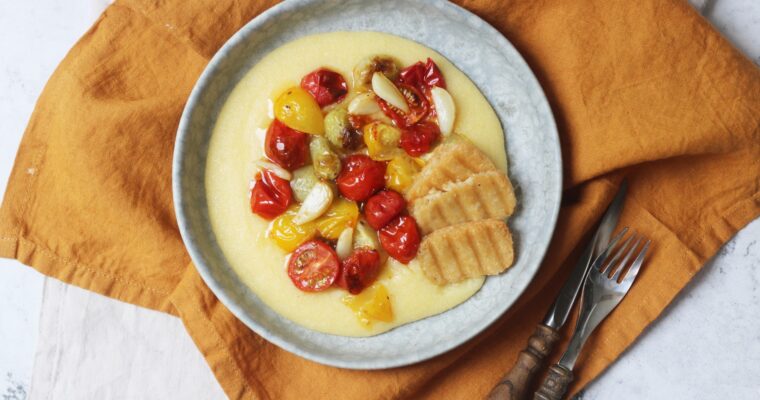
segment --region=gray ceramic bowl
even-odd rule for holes
[[[555,124],[545,96],[530,69],[512,45],[496,30],[476,16],[448,2],[428,0],[423,1],[289,0],[272,8],[251,21],[231,38],[215,55],[199,79],[188,101],[180,122],[174,155],[173,188],[177,217],[184,242],[201,276],[223,304],[251,329],[278,346],[316,362],[345,368],[376,369],[406,365],[430,358],[452,349],[476,335],[497,319],[515,302],[538,270],[554,229],[561,196],[561,155]],[[511,180],[516,184],[519,208],[509,222],[515,237],[516,260],[513,267],[502,275],[488,278],[479,292],[462,304],[444,313],[402,326],[374,337],[352,338],[319,333],[297,325],[274,312],[238,279],[219,247],[209,222],[204,181],[208,143],[220,108],[240,78],[268,52],[296,38],[319,32],[359,30],[388,32],[419,42],[441,53],[469,76],[482,91],[495,109],[505,130]]]

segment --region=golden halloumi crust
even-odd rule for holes
[[[438,285],[443,285],[485,275],[496,275],[504,271],[511,266],[514,260],[513,245],[511,234],[505,222],[499,219],[487,219],[454,225],[434,231],[423,239],[418,256],[421,267],[427,278]]]
[[[405,193],[406,200],[410,203],[428,194],[431,190],[440,189],[447,183],[462,181],[475,174],[488,171],[496,170],[495,166],[489,158],[473,144],[465,139],[461,139],[442,144],[431,153],[430,159]]]
[[[427,195],[416,200],[410,208],[411,215],[415,218],[422,233],[427,234],[441,228],[456,224],[484,219],[503,219],[513,214],[516,203],[516,199],[513,188],[507,176],[499,171],[491,171],[474,175],[463,181],[444,185],[440,190],[434,190]]]

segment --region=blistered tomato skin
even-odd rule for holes
[[[339,197],[331,206],[316,222],[317,228],[322,237],[331,240],[337,240],[342,232],[347,228],[352,228],[356,226],[359,216],[359,209],[356,203]]]
[[[425,64],[420,61],[404,69],[400,72],[398,80],[399,82],[414,86],[421,90],[426,91],[433,86],[437,86],[445,89],[446,85],[445,80],[438,66],[434,63],[432,59],[428,58]]]
[[[382,189],[385,183],[385,171],[386,167],[384,163],[378,161],[372,160],[369,156],[361,154],[357,154],[347,157],[344,161],[343,167],[337,178],[337,184],[341,195],[350,200],[357,201],[362,201],[366,200],[376,192]]]
[[[405,154],[393,158],[388,164],[386,170],[386,187],[400,193],[404,193],[411,184],[416,176],[420,171],[423,164],[421,160],[412,158]]]
[[[430,103],[420,90],[411,85],[400,83],[396,85],[404,97],[409,108],[409,112],[407,113],[391,105],[382,99],[378,99],[378,104],[383,112],[400,128],[411,126],[422,120],[427,115],[430,110]]]
[[[352,294],[358,294],[373,283],[377,277],[379,273],[381,265],[379,253],[375,250],[367,248],[355,249],[341,264],[341,271],[336,282],[338,286],[344,288]]]
[[[317,228],[315,222],[309,222],[302,224],[297,224],[293,221],[297,213],[298,209],[293,207],[281,215],[273,220],[267,233],[268,238],[272,240],[282,249],[287,252],[292,252],[303,243],[313,238],[317,232]]]
[[[417,157],[430,151],[434,143],[436,142],[440,135],[440,129],[435,123],[429,122],[422,122],[411,127],[403,129],[399,144],[410,156]]]
[[[346,82],[342,75],[336,72],[324,68],[320,68],[304,76],[300,84],[301,87],[312,95],[320,106],[323,107],[340,101],[344,98],[348,91],[348,87]]]
[[[340,272],[340,265],[338,257],[334,250],[327,244],[318,240],[313,240],[302,244],[293,252],[288,262],[288,275],[297,288],[303,291],[310,292],[318,292],[328,289],[336,280]]]
[[[274,106],[274,112],[276,119],[293,129],[301,132],[316,135],[322,135],[324,132],[324,120],[321,108],[310,93],[299,87],[291,87],[275,99]]]
[[[251,192],[251,200],[250,198],[252,212],[266,219],[272,219],[284,213],[293,201],[292,191],[289,182],[277,176],[269,170],[263,170],[257,179]]]
[[[309,153],[309,147],[308,136],[305,134],[290,128],[278,120],[274,120],[270,125],[267,131],[265,139],[265,153],[268,158],[282,167],[290,171],[297,169],[305,165],[308,159]]]
[[[415,258],[420,244],[420,235],[414,218],[410,216],[400,216],[393,220],[382,228],[379,232],[379,240],[381,245],[391,257],[404,264],[406,264]]]
[[[368,199],[364,207],[365,218],[368,223],[373,229],[378,230],[385,226],[390,221],[402,213],[406,205],[404,198],[397,192],[390,190],[383,190]]]

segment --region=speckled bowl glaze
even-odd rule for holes
[[[227,308],[255,332],[284,349],[319,363],[353,369],[377,369],[403,366],[439,355],[467,341],[495,321],[516,301],[538,270],[554,229],[561,197],[561,159],[559,142],[552,114],[542,89],[526,63],[514,48],[498,31],[470,12],[444,1],[425,0],[412,2],[401,0],[367,1],[351,0],[288,0],[266,11],[243,27],[215,55],[199,79],[188,101],[180,122],[174,155],[173,187],[177,218],[183,239],[196,267],[206,283]],[[324,334],[301,327],[274,312],[240,281],[223,254],[210,227],[205,192],[205,173],[208,144],[217,116],[228,95],[244,74],[266,54],[287,42],[306,35],[323,32],[361,30],[387,32],[419,42],[441,53],[471,78],[494,107],[505,130],[511,178],[517,187],[518,209],[509,222],[514,233],[516,257],[515,265],[502,275],[488,278],[478,293],[460,305],[444,313],[402,326],[374,337],[354,338]]]

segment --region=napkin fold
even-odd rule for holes
[[[14,258],[54,278],[125,301],[179,316],[230,398],[288,399],[293,398],[477,398],[483,396],[513,362],[569,272],[581,243],[608,203],[624,175],[630,182],[629,196],[620,223],[634,227],[654,241],[653,252],[628,296],[591,338],[577,366],[574,393],[612,363],[660,313],[724,242],[760,213],[760,71],[723,38],[683,0],[594,0],[575,2],[556,0],[463,0],[458,2],[496,27],[519,49],[537,75],[550,100],[559,129],[563,149],[565,194],[555,235],[542,268],[518,303],[488,330],[459,348],[424,363],[382,371],[353,371],[318,365],[277,348],[246,328],[215,297],[193,268],[179,235],[171,197],[171,164],[174,139],[183,105],[205,64],[230,35],[275,2],[247,0],[221,0],[205,2],[117,0],[76,44],[54,73],[39,99],[19,149],[0,213],[0,256]]]

